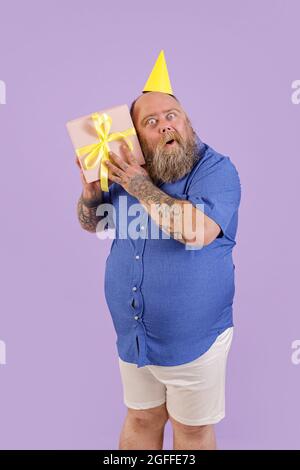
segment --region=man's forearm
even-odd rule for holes
[[[101,204],[102,198],[93,200],[85,201],[82,195],[82,193],[78,201],[77,208],[77,213],[78,219],[82,228],[90,232],[96,232],[97,224],[101,220],[102,216],[96,216],[97,207]],[[89,205],[96,207],[87,207]]]
[[[134,195],[146,209],[154,221],[163,231],[182,243],[191,243],[203,240],[204,226],[204,221],[203,214],[198,211],[192,206],[190,202],[177,199],[170,196],[155,186],[149,177],[138,176],[132,179],[131,189],[134,193]]]

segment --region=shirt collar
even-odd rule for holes
[[[198,152],[199,157],[203,158],[201,157],[204,155],[202,155],[204,151],[205,151],[207,146],[206,145],[199,137],[197,133],[196,135],[196,140]]]

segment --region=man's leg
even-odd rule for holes
[[[194,426],[182,424],[170,417],[169,418],[172,424],[173,432],[173,450],[216,450],[216,439],[213,425]]]
[[[163,438],[165,425],[168,419],[168,415],[165,403],[161,405],[153,408],[143,410],[139,410],[128,408],[128,412],[121,433],[119,445],[119,450],[136,450],[140,449],[147,450],[161,450],[163,447]]]
[[[227,358],[233,335],[233,328],[231,327],[220,334],[208,351],[195,360],[173,368],[157,369],[151,368],[152,372],[166,387],[166,405],[170,421],[172,425],[174,450],[195,450],[200,449],[216,450],[216,440],[213,423],[217,423],[225,417],[225,389],[226,367]]]

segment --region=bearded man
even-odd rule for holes
[[[105,295],[117,335],[118,358],[124,393],[124,402],[128,410],[120,438],[119,449],[162,449],[165,424],[169,419],[172,425],[174,449],[216,449],[214,425],[225,417],[225,377],[227,357],[231,345],[233,330],[232,306],[235,288],[232,250],[235,245],[241,191],[239,175],[231,160],[200,140],[178,99],[173,94],[152,91],[141,94],[131,105],[131,115],[146,162],[142,167],[126,145],[122,157],[112,153],[108,164],[109,192],[102,193],[98,182],[87,184],[81,174],[83,189],[78,205],[78,218],[83,229],[93,232],[108,228],[107,224],[98,224],[105,218],[96,211],[104,204],[112,204],[116,211],[115,224],[116,235],[106,263],[105,282]],[[128,211],[126,215],[127,227],[133,222],[129,207],[139,203],[139,236],[125,236],[119,225],[121,196],[126,197]],[[158,228],[159,236],[152,236],[152,227]]]

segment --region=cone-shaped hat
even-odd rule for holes
[[[144,87],[143,92],[148,91],[152,91],[161,92],[173,95],[173,92],[170,81],[167,67],[163,50],[161,50],[154,66]]]

